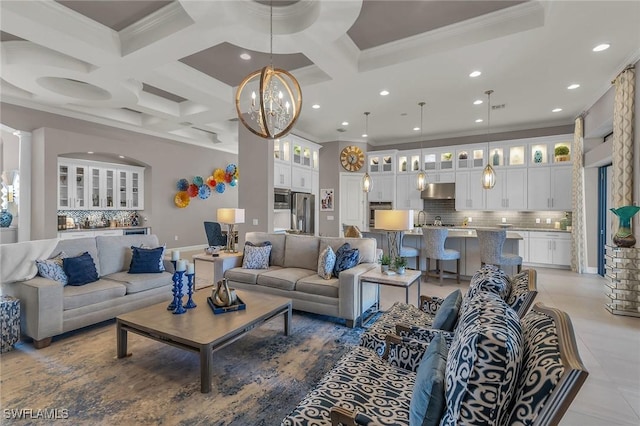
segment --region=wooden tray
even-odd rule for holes
[[[229,306],[217,306],[211,298],[212,297],[207,297],[207,301],[209,305],[215,314],[220,314],[228,312],[243,310],[246,310],[246,305],[238,296],[237,303],[233,305]]]

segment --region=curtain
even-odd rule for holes
[[[584,118],[581,116],[575,120],[574,137],[572,149],[573,166],[572,173],[573,177],[572,196],[572,234],[571,257],[571,270],[578,273],[585,273],[587,268],[586,247],[586,226],[584,190],[585,192],[584,181],[583,149],[583,128]]]
[[[635,73],[634,67],[625,69],[614,81],[615,88],[613,127],[612,172],[613,181],[612,185],[613,207],[619,207],[633,204],[633,181],[634,165],[633,161],[634,147],[634,121]]]

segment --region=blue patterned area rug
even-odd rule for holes
[[[59,421],[63,424],[84,425],[234,425],[238,426],[279,425],[281,421],[349,348],[357,344],[363,329],[350,329],[323,316],[294,312],[292,320],[292,335],[283,336],[282,320],[278,318],[253,330],[236,342],[214,353],[212,393],[200,394],[199,358],[197,354],[172,347],[129,333],[129,350],[134,356],[116,360],[116,337],[115,320],[64,335],[54,340],[50,347],[36,351],[29,343],[19,342],[14,351],[3,354],[0,360],[0,398],[4,420],[8,410],[22,411],[28,419],[22,421],[2,420],[18,424],[51,424],[52,420],[43,420],[43,416],[54,414],[68,419]]]

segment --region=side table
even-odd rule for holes
[[[4,353],[14,349],[14,344],[20,340],[20,306],[19,299],[10,296],[6,296],[0,296],[0,326],[1,340],[0,353]]]
[[[198,270],[202,272],[203,262],[213,263],[213,277],[212,282],[206,285],[196,285],[196,289],[215,285],[218,281],[222,279],[226,270],[234,267],[241,266],[241,264],[243,253],[241,252],[234,253],[220,252],[218,256],[215,257],[209,254],[198,254],[191,256],[194,263],[194,273],[195,271],[194,281],[198,276]]]
[[[359,277],[359,288],[360,298],[359,302],[360,318],[360,323],[363,328],[367,327],[364,317],[363,306],[363,283],[366,282],[376,284],[378,284],[378,293],[377,297],[378,309],[380,305],[380,295],[379,291],[380,285],[385,285],[397,287],[403,287],[405,290],[405,303],[409,303],[409,289],[416,281],[418,284],[418,301],[416,306],[419,306],[421,277],[422,273],[420,270],[406,270],[405,274],[387,275],[381,272],[380,267],[376,267],[376,268],[366,272]]]

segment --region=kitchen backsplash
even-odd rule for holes
[[[56,215],[64,215],[70,218],[73,218],[76,224],[83,224],[88,219],[91,226],[102,226],[104,220],[110,221],[113,220],[117,221],[118,225],[121,226],[141,225],[142,220],[139,216],[139,212],[128,210],[124,211],[112,210],[99,211],[95,210],[58,210]],[[136,225],[134,217],[137,213],[138,217],[138,222]]]
[[[443,224],[452,224],[456,226],[460,226],[466,218],[472,217],[472,221],[467,226],[487,227],[496,226],[502,223],[502,218],[506,218],[505,222],[512,225],[517,228],[528,228],[553,229],[556,225],[556,221],[559,225],[565,217],[565,212],[559,211],[542,211],[530,212],[508,211],[455,211],[455,200],[424,200],[424,210],[426,213],[426,220],[421,213],[420,218],[422,224],[433,224],[436,216],[440,216]],[[414,211],[414,222],[418,224],[418,211]],[[571,224],[572,214],[568,212],[569,225]],[[540,219],[540,223],[536,223],[536,219]],[[547,220],[550,220],[551,224],[546,224]]]

